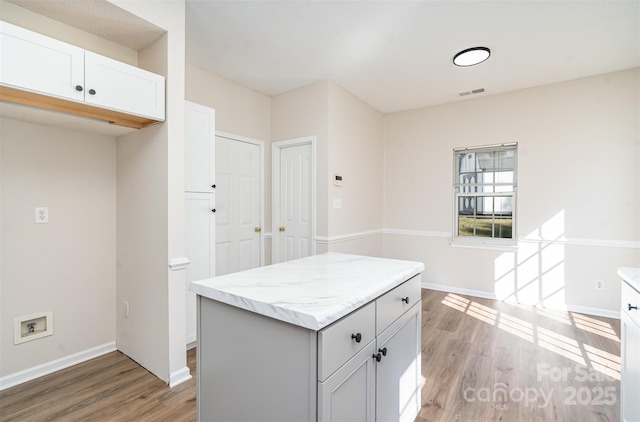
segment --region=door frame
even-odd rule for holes
[[[311,255],[316,255],[316,136],[309,136],[298,138],[273,142],[272,145],[272,246],[272,264],[281,262],[280,255],[280,236],[278,236],[277,229],[280,225],[280,167],[280,155],[283,148],[305,145],[311,145],[311,231],[310,235],[311,241]]]
[[[215,137],[219,137],[238,142],[242,142],[257,145],[259,148],[259,199],[259,225],[262,229],[259,234],[259,241],[260,251],[259,266],[264,266],[265,258],[265,246],[264,241],[265,235],[264,230],[265,214],[264,216],[265,206],[265,193],[264,156],[264,141],[216,130],[215,133]]]

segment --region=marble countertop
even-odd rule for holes
[[[640,268],[624,267],[620,267],[617,272],[618,276],[624,280],[637,291],[640,291]]]
[[[356,309],[378,297],[424,270],[424,264],[419,262],[396,260],[330,252],[301,259],[193,282],[190,286],[190,290],[199,295],[279,320],[313,330],[320,330]]]

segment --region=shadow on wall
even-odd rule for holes
[[[565,302],[565,246],[562,242],[566,240],[564,236],[565,228],[565,212],[562,210],[519,241],[517,251],[502,253],[495,261],[495,291],[497,299],[510,303],[516,303],[540,306],[557,309],[566,309]]]

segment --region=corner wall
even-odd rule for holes
[[[0,122],[2,231],[0,322],[0,357],[0,379],[24,371],[100,347],[103,352],[115,349],[115,314],[116,194],[116,143],[113,137],[1,118]],[[13,344],[13,318],[46,311],[53,311],[53,335],[16,345]],[[49,207],[49,224],[35,224],[34,207]],[[27,374],[14,380],[21,383],[32,378]]]
[[[625,71],[434,107],[385,115],[385,256],[425,262],[423,281],[437,288],[462,289],[500,298],[555,307],[564,305],[613,312],[619,311],[620,283],[615,271],[622,266],[640,266],[640,212],[639,79],[640,69]],[[453,221],[453,148],[518,142],[518,179],[517,222],[519,243],[517,251],[461,248],[449,246]],[[594,290],[595,280],[605,280],[605,290]]]

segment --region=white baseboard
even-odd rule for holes
[[[481,298],[497,300],[497,296],[493,293],[482,291],[467,289],[460,288],[442,285],[437,284],[425,283],[420,284],[422,288],[427,289],[465,295],[477,297]]]
[[[566,305],[567,311],[590,315],[616,319],[621,319],[620,311],[614,311],[598,308],[588,307],[573,305]]]
[[[435,284],[426,283],[422,283],[420,287],[427,289],[470,296],[488,299],[498,300],[495,294],[489,292],[474,290],[453,287]],[[562,310],[595,316],[617,319],[620,319],[620,312],[597,308],[572,305],[565,305]]]
[[[189,367],[185,367],[181,369],[170,374],[169,387],[172,388],[192,378]]]
[[[115,342],[111,342],[80,352],[49,362],[8,375],[0,378],[0,391],[32,380],[86,361],[117,350]]]

